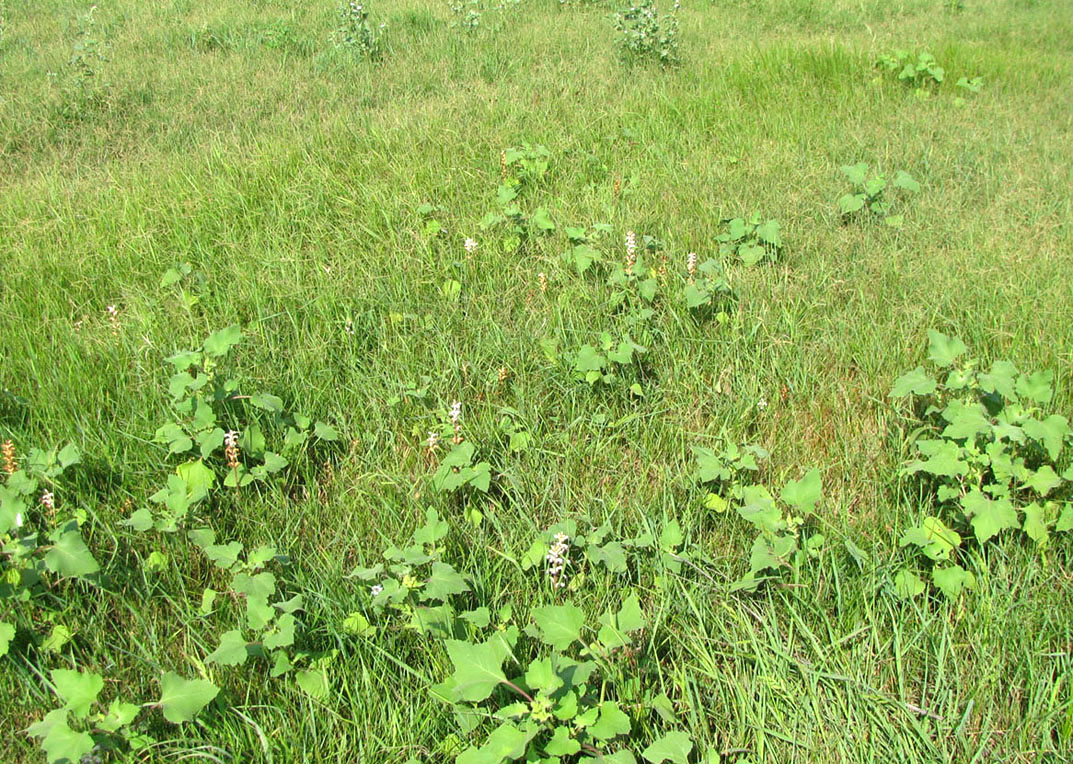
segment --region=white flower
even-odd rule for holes
[[[113,304],[107,306],[107,312],[109,316],[113,318],[117,317],[118,311],[117,307]]]
[[[565,588],[566,582],[563,573],[566,565],[569,552],[569,538],[564,532],[555,534],[553,545],[546,555],[545,560],[548,565],[548,573],[554,588]]]
[[[55,510],[55,505],[54,496],[52,492],[46,490],[42,495],[40,499],[40,503],[49,510]]]
[[[437,445],[440,439],[439,434],[433,431],[428,431],[427,447],[430,449],[434,449]]]
[[[768,404],[767,400],[762,396],[757,402],[756,406],[759,410],[763,410],[767,408]]]
[[[238,434],[237,431],[231,430],[226,433],[224,437],[224,441],[225,447],[230,448],[235,448],[237,445]]]
[[[695,275],[697,263],[697,256],[695,252],[690,252],[687,257],[687,270],[691,278]]]
[[[464,247],[465,251],[469,254],[473,254],[478,247],[478,243],[474,239],[470,238],[466,238],[464,243]]]
[[[383,586],[379,585],[373,585],[370,590],[371,595],[374,597],[378,596],[383,590]]]
[[[457,425],[460,421],[461,417],[461,409],[462,405],[460,401],[454,401],[451,405],[449,413],[449,417],[453,425]]]

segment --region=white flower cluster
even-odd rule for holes
[[[631,230],[627,232],[625,242],[627,256],[626,261],[626,269],[628,272],[632,270],[636,262],[636,253],[637,245],[635,232]]]
[[[553,588],[563,588],[567,585],[563,574],[569,552],[569,536],[560,532],[555,535],[553,545],[546,555],[545,559],[548,565],[548,572]]]
[[[55,511],[55,502],[53,493],[46,490],[40,498],[40,503],[46,508],[51,511]]]
[[[687,269],[690,280],[693,280],[695,276],[697,265],[697,256],[695,252],[690,252],[687,257]]]
[[[477,250],[478,244],[475,239],[470,238],[466,238],[464,244],[464,249],[468,254],[472,254]]]

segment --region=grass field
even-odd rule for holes
[[[974,487],[963,475],[955,502],[936,497],[942,475],[905,474],[924,408],[887,395],[901,375],[929,362],[929,329],[962,339],[982,372],[1001,359],[1054,377],[1033,416],[1070,416],[1073,351],[1073,14],[1066,0],[686,0],[678,13],[680,66],[620,60],[611,4],[533,0],[484,12],[475,31],[460,27],[446,2],[370,0],[370,22],[388,24],[378,62],[338,43],[335,3],[101,0],[95,8],[62,0],[7,0],[0,8],[0,441],[11,440],[18,471],[0,483],[0,647],[0,728],[4,761],[59,760],[92,740],[102,761],[427,762],[458,761],[660,761],[651,742],[689,739],[667,762],[1073,762],[1073,536],[1056,517],[1070,510],[1072,474],[1047,491],[1045,534],[1030,532],[1029,489],[1015,491],[1016,525],[987,540],[956,506]],[[531,708],[510,722],[490,716],[540,685],[526,667],[549,654],[590,663],[594,678],[571,691],[620,734],[556,716],[581,749],[544,750],[551,728]],[[888,191],[900,228],[867,211],[842,216],[838,200],[853,189],[840,167],[861,162],[890,179],[903,170],[919,182],[919,193]],[[902,534],[937,515],[964,539],[948,556],[974,575],[976,587],[948,597],[928,576],[949,562],[923,558]],[[735,586],[749,571],[759,522],[741,486],[756,481],[792,509],[759,538],[794,545],[755,588]],[[212,445],[189,453],[160,427],[188,421],[179,407],[196,379],[235,383],[212,401]],[[452,707],[439,683],[472,670],[455,652],[499,640],[504,678]],[[728,219],[777,219],[783,247],[753,266],[719,248]],[[727,444],[762,446],[771,456],[723,481],[698,480],[696,446],[721,454]],[[730,291],[697,310],[685,303],[688,252],[719,264]],[[896,49],[932,53],[946,75],[916,89],[874,63]],[[30,450],[77,446],[79,462],[17,494],[36,467]],[[542,558],[561,522],[572,521],[563,588],[553,588]],[[799,529],[785,484],[819,474],[823,496]],[[173,397],[176,353],[201,348],[212,335],[190,384]],[[385,571],[371,571],[392,544],[405,549],[431,507],[441,518]],[[57,684],[66,670],[104,678],[81,702]],[[118,699],[135,704],[117,736],[94,714]],[[275,626],[258,626],[250,580],[270,588]],[[263,457],[265,450],[286,456],[278,470],[235,488]],[[496,727],[533,739],[494,751],[479,748]],[[61,706],[71,731],[23,732]],[[629,643],[614,649],[597,619],[611,611]],[[899,597],[899,575],[907,567],[922,576],[924,592]],[[582,273],[563,257],[581,243],[597,261]],[[199,698],[166,702],[168,673]],[[172,477],[181,487],[176,505],[151,500]],[[641,240],[640,266],[626,269],[628,231]],[[587,384],[595,353],[617,374]],[[261,544],[288,558],[250,563]],[[224,453],[223,431],[239,431],[238,453]],[[620,340],[643,347],[616,366]],[[635,601],[644,630],[622,626]],[[441,483],[473,473],[473,482],[451,491]],[[513,202],[522,216],[488,223]],[[1052,459],[1057,474],[1069,469],[1068,449]],[[210,481],[198,496],[188,464]],[[576,638],[550,645],[553,626]],[[75,517],[75,537],[52,533]],[[216,650],[236,630],[229,660]],[[955,84],[980,76],[979,93]]]

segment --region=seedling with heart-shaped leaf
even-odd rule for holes
[[[931,578],[943,593],[952,598],[976,587],[974,575],[952,562],[952,554],[962,544],[958,528],[982,545],[997,537],[1020,530],[1042,549],[1050,543],[1052,533],[1073,531],[1073,466],[1068,466],[1067,445],[1073,436],[1067,417],[1045,411],[1054,397],[1052,372],[1020,372],[1010,361],[994,361],[986,372],[961,340],[930,329],[928,358],[939,371],[930,373],[920,366],[896,379],[889,397],[912,401],[912,413],[907,419],[912,457],[902,468],[902,475],[921,481],[953,527],[947,528],[939,517],[927,517],[921,527],[908,529],[902,538],[902,547],[915,548],[933,563]],[[925,591],[917,574],[908,568],[894,580],[894,591],[902,596],[915,596]]]
[[[771,219],[764,221],[759,213],[755,213],[751,217],[727,219],[723,221],[726,230],[715,238],[719,243],[720,255],[726,258],[736,258],[746,265],[754,265],[765,259],[774,262],[778,259],[783,245],[780,226],[777,220]]]
[[[88,514],[84,509],[66,507],[63,502],[63,472],[82,461],[81,451],[73,445],[46,450],[32,449],[20,459],[13,441],[6,441],[3,446],[4,468],[0,487],[0,607],[0,657],[6,654],[19,629],[33,631],[40,621],[39,608],[48,607],[57,602],[55,593],[66,580],[97,581],[100,566],[83,538],[80,528],[87,520]]]
[[[855,190],[842,196],[838,201],[839,213],[845,220],[862,211],[881,217],[886,225],[899,229],[904,223],[904,214],[892,214],[894,206],[887,191],[889,187],[913,194],[920,192],[920,184],[905,171],[897,171],[889,184],[884,174],[870,175],[868,165],[862,162],[854,165],[847,165],[840,168],[847,177]]]

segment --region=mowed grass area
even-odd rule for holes
[[[443,762],[496,725],[467,734],[429,689],[452,672],[443,643],[377,615],[355,568],[376,564],[390,542],[402,546],[432,507],[451,524],[443,557],[470,578],[469,607],[511,605],[520,627],[533,607],[569,600],[595,619],[635,590],[649,623],[641,644],[647,688],[670,697],[676,722],[635,707],[629,746],[636,753],[669,728],[689,732],[695,762],[1073,761],[1073,540],[1061,533],[1042,551],[1022,534],[1006,534],[965,556],[979,586],[953,602],[935,592],[906,602],[891,593],[902,531],[936,510],[920,482],[900,476],[914,419],[887,395],[898,375],[926,361],[928,328],[960,337],[986,366],[998,358],[1055,374],[1054,412],[1070,417],[1073,350],[1073,14],[1064,0],[966,0],[961,11],[939,1],[776,0],[682,4],[680,68],[620,64],[608,5],[527,0],[471,35],[453,26],[448,4],[383,0],[367,6],[391,47],[377,65],[333,47],[334,3],[99,1],[93,35],[108,47],[90,85],[96,98],[75,108],[63,94],[81,3],[7,0],[0,71],[0,435],[27,450],[74,442],[84,455],[55,491],[59,510],[87,509],[83,536],[110,579],[100,586],[62,582],[31,609],[0,602],[0,620],[18,612],[19,635],[0,664],[0,723],[7,761],[44,761],[39,745],[21,731],[59,705],[47,682],[50,669],[79,667],[105,676],[104,698],[156,702],[162,671],[212,678],[222,693],[194,722],[175,726],[147,707],[136,724],[161,743],[133,760]],[[234,669],[203,663],[231,624],[199,615],[202,592],[222,575],[180,534],[138,533],[119,523],[148,502],[179,463],[152,436],[172,415],[166,358],[235,323],[246,335],[226,362],[246,392],[271,391],[290,409],[333,424],[342,437],[265,487],[219,492],[195,513],[223,539],[274,545],[292,561],[274,572],[306,600],[294,649],[325,658],[330,691],[316,699],[260,662]],[[736,513],[706,510],[690,447],[715,445],[720,435],[770,450],[759,477],[774,490],[817,466],[824,482],[816,519],[829,541],[824,555],[750,594],[730,589],[747,570],[754,532]],[[628,230],[664,240],[668,272],[646,335],[641,398],[579,382],[543,348],[570,350],[628,328],[601,269],[580,276],[559,257],[569,245],[564,226],[611,225],[596,247],[616,263]],[[562,595],[517,562],[541,531],[567,518],[625,539],[677,519],[690,562],[672,575],[641,553],[621,575],[575,557],[575,586]],[[724,219],[758,213],[781,222],[785,249],[777,263],[727,264],[736,297],[725,323],[694,316],[678,299],[688,251],[715,257]],[[478,225],[495,204],[503,148],[541,144],[553,155],[546,177],[524,196],[526,207],[546,206],[557,229],[504,253],[501,233]],[[492,491],[462,496],[433,492],[425,436],[461,400],[465,436],[492,465]],[[840,219],[836,199],[851,189],[838,167],[858,163],[914,175],[923,189],[903,203],[904,228]],[[872,67],[875,58],[896,48],[931,51],[948,75],[928,99]],[[529,449],[512,454],[501,426],[504,416],[533,435]],[[388,400],[427,375],[428,398],[390,405]],[[348,633],[343,622],[358,611],[379,627],[371,637]],[[160,286],[164,271],[186,261],[194,270],[181,287]],[[57,623],[75,634],[59,652],[41,646]],[[418,208],[427,202],[446,231],[430,237]],[[984,78],[978,95],[954,88],[960,76]],[[869,553],[860,565],[844,551],[843,538]]]

